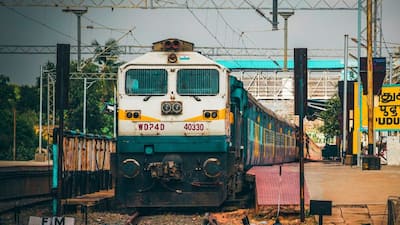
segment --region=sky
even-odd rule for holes
[[[96,39],[101,45],[111,38],[118,40],[118,45],[134,45],[149,46],[154,42],[168,38],[178,38],[192,42],[197,46],[206,47],[212,47],[283,48],[284,41],[283,20],[279,17],[279,30],[273,31],[270,23],[260,16],[253,10],[220,10],[210,9],[206,10],[172,9],[121,9],[89,8],[87,13],[82,17],[82,45],[87,45]],[[77,17],[71,13],[62,12],[62,8],[19,7],[11,8],[0,6],[0,31],[0,45],[54,45],[61,43],[76,45],[77,41]],[[331,49],[343,49],[344,43],[344,35],[347,34],[351,37],[357,37],[357,11],[341,10],[326,10],[322,11],[312,10],[295,11],[293,16],[289,18],[288,33],[289,37],[288,48]],[[25,55],[0,54],[0,73],[10,77],[11,83],[22,85],[33,85],[40,74],[40,66],[49,61],[56,62],[56,55]],[[388,46],[395,46],[400,47],[400,30],[398,24],[400,20],[400,0],[383,0],[382,19],[382,29],[384,40]],[[124,56],[124,61],[136,57],[132,55]],[[72,55],[70,60],[76,60],[77,55]],[[95,29],[86,29],[85,26],[93,26]],[[129,30],[133,30],[131,34],[125,35]],[[87,59],[90,55],[83,55]],[[264,12],[267,16],[270,12]],[[384,51],[384,55],[388,53]]]

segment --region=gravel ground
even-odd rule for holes
[[[251,225],[272,225],[276,221],[272,218],[269,218],[254,214],[254,209],[241,209],[229,212],[198,212],[200,213],[192,212],[179,213],[175,212],[165,212],[147,213],[148,215],[139,217],[135,224],[140,225],[205,225],[204,220],[215,218],[219,225],[243,225],[242,219],[247,216]],[[93,225],[125,225],[131,216],[128,212],[88,212],[88,224]],[[51,207],[48,205],[42,205],[21,210],[19,217],[19,225],[28,225],[30,215],[31,216],[46,217],[51,216]],[[280,217],[281,224],[300,224],[313,225],[317,224],[314,217],[307,217],[305,223],[300,223],[298,215]],[[9,225],[16,224],[14,217],[14,213],[11,212],[6,214],[0,215],[0,225]],[[65,214],[66,217],[71,217],[75,218],[75,225],[85,225],[85,215],[80,212],[70,214]]]

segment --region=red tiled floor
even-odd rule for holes
[[[299,168],[299,164],[289,164],[282,166],[282,172],[280,177],[280,166],[258,166],[254,167],[248,171],[248,175],[249,174],[255,175],[256,179],[256,194],[257,202],[259,206],[268,205],[300,205]],[[308,204],[309,200],[309,195],[306,183],[305,184],[305,204]]]

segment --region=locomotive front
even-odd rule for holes
[[[120,67],[118,75],[118,136],[116,160],[116,186],[115,190],[116,198],[127,207],[175,207],[198,206],[218,206],[226,199],[227,193],[226,187],[230,174],[228,155],[230,131],[230,111],[229,106],[228,71],[205,56],[193,51],[193,44],[185,41],[174,39],[168,39],[153,44],[153,51],[145,54]]]

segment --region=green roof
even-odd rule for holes
[[[283,60],[244,60],[215,60],[220,64],[232,70],[237,69],[245,69],[266,70],[278,70],[283,68]],[[313,70],[340,70],[344,69],[344,65],[343,60],[313,60],[309,59],[308,62],[308,69]],[[294,65],[293,60],[288,60],[287,64],[288,70],[292,70]]]

